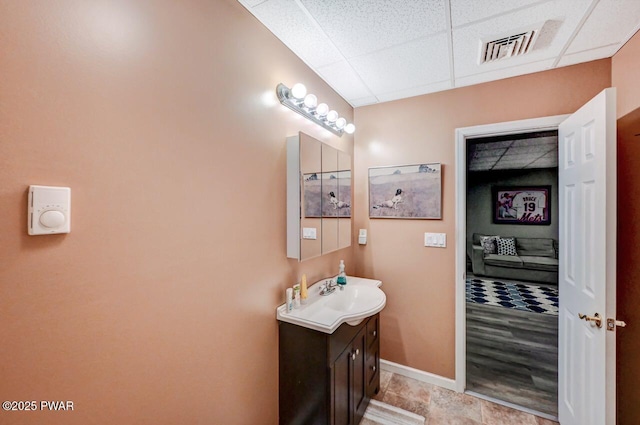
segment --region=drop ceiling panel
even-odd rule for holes
[[[253,7],[258,5],[267,1],[268,0],[240,0],[240,2],[244,4],[246,6]]]
[[[556,160],[557,162],[558,152],[557,154],[557,149],[554,149],[543,156],[539,159],[547,159]]]
[[[354,99],[350,100],[351,105],[354,107],[366,106],[367,105],[378,103],[378,98],[374,96],[366,96],[368,97]]]
[[[352,59],[351,63],[356,71],[362,78],[367,87],[372,90],[374,95],[408,89],[442,81],[450,77],[449,69],[447,39],[445,33],[421,39]]]
[[[548,146],[550,145],[533,145],[531,146],[512,146],[509,150],[510,155],[518,154],[535,155],[537,154],[541,156],[546,153],[551,149],[553,149],[556,147],[554,145]]]
[[[251,9],[252,13],[272,32],[299,57],[312,67],[318,67],[337,62],[344,59],[333,46],[322,32],[315,27],[313,23],[296,4],[293,0],[268,0]]]
[[[506,148],[511,146],[513,142],[511,141],[500,141],[502,142],[481,143],[472,145],[475,150],[477,151],[493,149]]]
[[[581,63],[609,57],[613,56],[616,53],[620,46],[618,44],[614,44],[609,46],[593,49],[563,56],[559,62],[557,66],[568,66]]]
[[[284,43],[354,107],[388,101],[527,74],[612,56],[640,26],[640,0],[238,0]],[[515,34],[526,26],[545,23],[533,49],[527,54],[479,65],[478,60],[481,40]]]
[[[372,96],[372,94],[346,60],[323,67],[318,68],[318,73],[325,81],[330,82],[331,86],[345,97],[351,99],[355,99]]]
[[[508,151],[503,157],[502,155],[501,161],[508,162],[517,162],[522,161],[526,163],[529,163],[536,159],[538,159],[541,154],[542,156],[542,153],[536,156],[535,154],[512,154]]]
[[[475,159],[473,160],[472,164],[476,166],[488,167],[489,168],[494,164],[496,163],[499,158],[500,157],[491,157],[493,158]]]
[[[524,139],[515,140],[512,144],[513,147],[536,146],[543,145],[557,145],[557,136],[552,137],[540,137]]]
[[[473,1],[465,0],[450,0],[451,8],[451,19],[453,27],[457,27],[466,24],[487,18],[494,15],[502,14],[531,5],[536,3],[540,3],[540,0],[490,0],[492,1],[480,0]]]
[[[532,168],[548,168],[557,166],[557,136],[540,136],[526,139],[506,140],[494,142],[479,142],[469,144],[468,154],[469,170],[474,171],[498,170]]]
[[[413,87],[407,89],[378,94],[377,97],[380,102],[384,102],[426,94],[437,92],[452,88],[450,79],[447,80],[423,86]]]
[[[599,47],[625,42],[630,35],[630,29],[637,29],[638,19],[640,15],[640,0],[600,0],[578,34],[568,48],[567,54],[570,54]]]
[[[300,0],[339,50],[348,58],[359,56],[396,45],[442,31],[446,29],[444,0],[415,1],[399,0]]]
[[[547,70],[552,68],[554,59],[548,59],[542,61],[494,70],[483,73],[456,78],[455,85],[457,87],[461,87],[518,76]]]
[[[525,167],[528,163],[524,162],[505,162],[501,161],[495,165],[492,169],[494,170],[515,169],[520,169]]]
[[[573,0],[569,1],[552,1],[512,13],[500,16],[458,29],[453,29],[454,59],[456,80],[462,77],[528,64],[551,58],[555,59],[567,43],[589,6],[591,0]],[[478,59],[480,40],[487,37],[497,37],[513,34],[517,34],[518,30],[524,27],[546,22],[541,31],[538,40],[531,51],[525,55],[488,63],[479,64]],[[519,73],[527,73],[527,66],[520,67]],[[540,70],[532,66],[531,73]]]
[[[479,159],[491,157],[498,157],[502,155],[506,152],[507,148],[502,148],[504,149],[495,149],[477,150],[474,152],[473,157],[475,159]]]

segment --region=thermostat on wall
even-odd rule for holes
[[[70,188],[66,187],[56,187],[32,185],[29,187],[28,204],[28,235],[34,235],[70,233]]]

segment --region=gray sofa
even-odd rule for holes
[[[558,244],[556,240],[548,238],[525,238],[515,237],[517,256],[509,256],[493,254],[485,254],[479,238],[486,235],[474,233],[472,240],[472,270],[474,275],[505,279],[510,279],[557,284],[558,280]]]

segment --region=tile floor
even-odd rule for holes
[[[425,425],[547,425],[557,425],[557,422],[552,421],[464,394],[462,394],[386,371],[381,371],[380,393],[374,398],[386,403],[415,413],[425,417],[426,421]],[[364,419],[360,425],[373,425],[371,421]]]

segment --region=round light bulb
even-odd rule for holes
[[[304,99],[304,104],[307,108],[311,109],[316,108],[317,104],[317,98],[316,96],[312,94],[308,94]]]
[[[327,121],[331,123],[333,123],[337,120],[339,116],[337,112],[334,110],[332,110],[327,113]]]
[[[306,87],[302,84],[301,83],[297,83],[292,87],[291,92],[292,96],[297,99],[303,99],[306,95],[307,91]]]
[[[353,134],[355,131],[355,125],[351,123],[350,123],[345,126],[344,131],[349,134]]]
[[[344,128],[346,124],[346,119],[341,117],[337,119],[335,124],[337,129],[339,129],[340,130]]]
[[[325,103],[319,103],[321,104],[317,105],[316,112],[318,116],[322,117],[326,116],[329,111],[329,108],[327,104]]]

